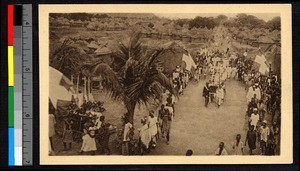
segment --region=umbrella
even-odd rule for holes
[[[59,71],[51,67],[50,66],[49,73],[49,98],[54,107],[57,109],[58,105],[58,101],[71,101],[72,99],[72,95],[73,95],[71,91],[69,91],[71,86],[72,86],[72,82],[65,76]]]

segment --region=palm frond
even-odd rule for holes
[[[152,74],[149,78],[150,81],[151,79],[151,82],[157,82],[161,84],[159,85],[161,85],[167,90],[173,94],[176,95],[176,91],[175,91],[171,81],[160,71],[155,72],[157,73],[152,73]]]
[[[117,73],[114,72],[110,66],[104,63],[100,63],[93,68],[92,75],[95,76],[101,76],[103,80],[102,84],[104,88],[105,89],[107,90],[110,96],[116,100],[122,98],[123,98],[124,95],[123,86],[120,81],[118,76]]]

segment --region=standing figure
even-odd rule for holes
[[[209,89],[209,83],[207,82],[203,89],[203,91],[202,95],[205,99],[205,107],[209,106],[208,105],[210,92]]]
[[[154,111],[152,111],[154,110],[150,111],[148,119],[149,130],[150,134],[153,147],[157,146],[156,145],[156,136],[158,132],[157,126],[158,124],[157,119],[158,118],[154,116]]]
[[[84,135],[83,134],[82,141],[83,139],[82,146],[79,152],[82,154],[87,155],[95,155],[96,150],[97,150],[95,138],[95,131],[91,129]]]
[[[64,121],[64,126],[63,139],[64,151],[70,150],[72,147],[73,138],[73,134],[72,127],[73,121],[70,120],[69,122],[66,118]],[[67,144],[69,144],[69,148],[67,148]]]
[[[162,130],[163,134],[163,138],[164,137],[166,136],[167,142],[165,143],[169,144],[170,136],[171,127],[172,119],[172,113],[168,110],[167,109],[165,113],[164,113],[162,125],[163,131]]]
[[[253,150],[256,149],[256,139],[257,135],[253,125],[251,125],[249,130],[247,132],[245,143],[245,147],[248,142],[249,151],[250,155],[253,155]]]
[[[51,111],[50,109],[49,116],[49,138],[51,150],[50,153],[53,153],[54,149],[53,141],[53,137],[55,134],[55,122],[56,124],[54,113],[54,109],[52,109]]]
[[[219,85],[216,91],[216,101],[219,108],[220,106],[223,102],[224,98],[224,91],[221,85]]]
[[[147,123],[146,119],[144,118],[140,120],[142,121],[141,122],[143,126],[139,129],[139,145],[141,154],[142,156],[145,152],[149,152],[149,146],[151,139],[151,137],[149,129],[149,125]]]
[[[236,139],[233,144],[232,147],[234,151],[233,154],[236,155],[243,155],[243,153],[244,147],[242,142],[241,141],[241,135],[239,134],[237,134]]]
[[[133,130],[133,126],[129,121],[127,117],[122,118],[124,119],[124,126],[123,137],[122,152],[123,155],[129,155],[129,151],[130,151],[129,147],[130,137],[130,132],[132,128]]]
[[[275,154],[279,152],[280,151],[276,149],[279,147],[279,139],[280,141],[279,132],[280,134],[279,128],[277,124],[277,121],[276,123],[274,120],[273,125],[270,129],[270,140],[271,138],[274,144],[274,152]]]
[[[268,121],[264,120],[261,127],[260,128],[259,133],[260,131],[260,142],[261,154],[264,155],[266,154],[266,146],[269,138],[270,132],[270,130],[268,126],[267,127],[267,122]]]
[[[254,126],[255,129],[257,129],[257,124],[259,120],[259,117],[257,108],[254,108],[253,111],[255,113],[252,113],[250,119],[249,118],[250,126]]]

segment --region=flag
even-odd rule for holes
[[[254,65],[259,65],[259,67],[258,71],[262,74],[267,74],[265,73],[269,72],[269,66],[267,65],[267,61],[264,55],[256,55],[255,60],[255,61],[253,62],[258,63]]]
[[[194,61],[190,55],[190,54],[187,55],[183,54],[182,61],[184,61],[186,65],[186,68],[185,69],[189,70],[190,72],[192,67],[196,68],[197,67]]]

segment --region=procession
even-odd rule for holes
[[[163,43],[154,40],[139,32],[135,32],[129,38],[111,45],[120,47],[116,51],[110,52],[111,56],[96,61],[91,60],[80,65],[75,71],[69,72],[70,68],[54,63],[50,68],[49,127],[49,155],[142,155],[217,155],[280,155],[281,101],[281,95],[280,74],[276,68],[279,62],[274,59],[269,60],[270,52],[278,48],[276,43],[271,43],[267,46],[255,47],[247,44],[243,45],[237,43],[236,36],[230,28],[223,23],[214,27],[210,38],[204,39],[202,43],[192,48],[187,48],[186,44],[193,44],[189,42],[169,40]],[[86,40],[86,48],[81,45],[84,40],[68,39],[64,38],[61,44],[80,46],[86,53],[90,51],[98,56],[107,55],[108,47],[101,47],[99,41]],[[144,47],[144,39],[158,47]],[[75,65],[79,57],[68,65]],[[64,48],[53,55],[59,56]],[[81,53],[78,47],[73,54]],[[114,61],[106,61],[112,56]],[[133,50],[128,47],[137,48]]]

